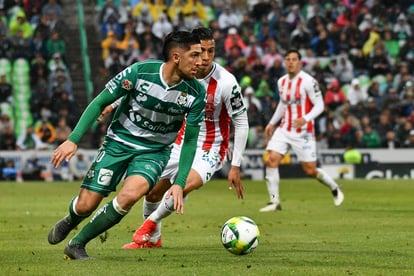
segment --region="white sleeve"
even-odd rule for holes
[[[272,117],[268,123],[268,124],[275,125],[279,122],[283,115],[284,111],[284,105],[281,100],[279,102],[275,111]]]
[[[232,121],[235,128],[234,142],[234,146],[232,158],[231,165],[234,166],[240,167],[241,162],[243,158],[243,154],[246,146],[248,136],[248,132],[249,130],[247,112],[243,112],[232,118]]]
[[[314,101],[314,105],[310,112],[303,116],[307,122],[308,122],[314,119],[320,115],[323,112],[324,108],[324,102],[322,98],[322,96],[317,96]]]

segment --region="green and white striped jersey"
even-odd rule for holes
[[[156,150],[172,144],[176,138],[178,132],[185,118],[187,124],[198,127],[204,118],[205,98],[205,90],[201,84],[195,79],[189,80],[183,80],[179,83],[173,86],[169,87],[162,78],[162,73],[163,62],[156,60],[149,60],[144,62],[135,63],[119,73],[106,84],[106,89],[116,98],[123,97],[121,102],[116,111],[107,133],[108,137],[138,150]]]

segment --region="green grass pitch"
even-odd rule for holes
[[[267,203],[268,198],[265,181],[244,181],[246,199],[238,200],[234,191],[228,191],[226,180],[214,180],[198,191],[193,192],[186,203],[184,216],[174,214],[163,221],[163,249],[120,250],[122,245],[130,241],[134,230],[142,221],[142,200],[138,203],[120,223],[108,231],[108,237],[104,243],[99,237],[90,242],[87,247],[88,254],[97,259],[93,261],[63,261],[63,249],[65,244],[79,229],[74,230],[63,243],[52,246],[47,243],[47,234],[51,226],[66,213],[70,199],[78,192],[79,183],[69,182],[48,183],[30,182],[20,183],[0,182],[0,270],[3,275],[245,275],[414,275],[414,183],[409,180],[339,180],[346,197],[342,206],[335,207],[329,190],[311,178],[310,179],[282,180],[280,188],[283,211],[267,213],[257,211]],[[258,224],[261,234],[259,245],[253,253],[243,256],[236,256],[226,251],[220,241],[220,228],[227,219],[237,215],[249,216]]]

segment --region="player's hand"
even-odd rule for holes
[[[51,163],[54,167],[55,168],[59,167],[63,161],[69,162],[69,161],[75,154],[77,150],[78,146],[74,143],[68,140],[66,140],[66,141],[56,148],[52,155],[51,159]]]
[[[105,116],[106,115],[112,112],[113,108],[112,105],[109,105],[105,107],[103,111],[102,111],[100,115],[97,119],[98,122],[101,122]]]
[[[301,128],[304,124],[305,126],[306,122],[305,118],[301,117],[293,121],[293,127],[296,128]]]
[[[183,214],[184,212],[184,207],[183,192],[183,188],[180,186],[176,184],[173,184],[169,190],[167,191],[166,198],[167,199],[171,196],[173,197],[174,205],[174,210],[175,210],[177,214]]]
[[[240,199],[243,199],[244,197],[244,188],[241,182],[240,175],[240,171],[239,167],[235,166],[232,166],[229,172],[228,177],[228,186],[229,190],[233,190],[233,186],[236,190],[237,197]]]
[[[267,142],[272,136],[275,129],[275,126],[272,124],[268,124],[265,129],[265,138]]]

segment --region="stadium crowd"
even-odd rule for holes
[[[63,6],[56,0],[48,0],[46,1],[0,1],[0,101],[1,107],[0,130],[0,150],[28,150],[33,149],[40,150],[53,148],[66,139],[74,126],[78,117],[74,97],[70,72],[67,63],[65,32],[66,25],[63,19]]]
[[[324,114],[317,119],[317,135],[319,148],[345,148],[349,145],[359,148],[393,148],[414,146],[414,92],[413,87],[414,71],[414,5],[404,1],[353,0],[303,1],[268,1],[264,0],[242,1],[187,0],[159,1],[130,1],[126,0],[116,1],[98,1],[99,12],[98,21],[101,33],[102,57],[103,68],[109,78],[134,61],[160,57],[160,43],[165,35],[173,30],[189,30],[199,25],[208,26],[214,30],[216,45],[216,60],[236,76],[241,85],[248,108],[250,131],[248,148],[263,148],[263,130],[278,103],[277,79],[284,74],[283,56],[286,50],[292,47],[301,50],[304,70],[310,73],[318,80],[323,91],[326,106]]]
[[[100,35],[102,62],[100,70],[105,79],[109,79],[131,63],[152,58],[161,58],[161,43],[166,34],[174,30],[190,30],[197,26],[207,26],[214,30],[216,45],[216,60],[236,76],[241,86],[248,109],[250,129],[248,148],[264,148],[263,130],[278,104],[277,79],[285,73],[283,58],[285,51],[292,47],[299,49],[302,54],[303,68],[318,80],[322,89],[326,106],[325,111],[317,120],[317,135],[319,148],[345,148],[349,145],[358,148],[383,148],[414,147],[414,5],[409,1],[349,0],[293,1],[271,0],[223,0],[97,0],[96,5],[98,14],[96,21]],[[33,122],[23,130],[18,130],[13,122],[13,116],[4,105],[14,106],[16,98],[13,94],[13,78],[4,74],[0,67],[0,95],[1,107],[0,130],[0,150],[16,150],[53,148],[67,137],[77,120],[79,111],[75,110],[74,95],[67,60],[62,4],[57,0],[41,1],[0,1],[0,58],[13,62],[19,59],[26,59],[30,65],[30,112]],[[105,133],[108,122],[104,120],[95,130],[92,141],[100,141]],[[100,142],[91,142],[91,147],[98,147]]]

